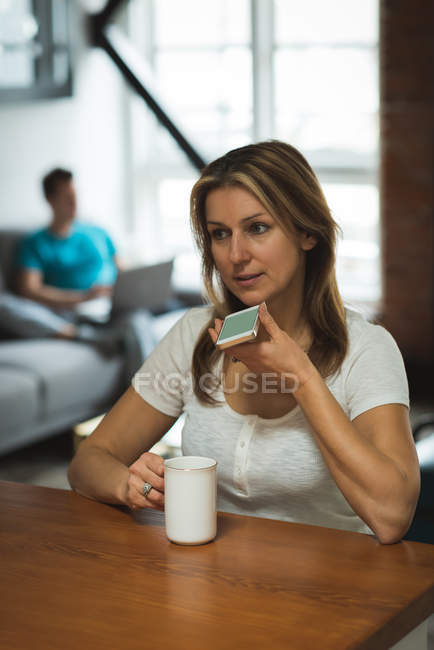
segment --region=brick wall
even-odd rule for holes
[[[383,263],[383,305],[381,321],[394,335],[408,365],[427,366],[433,363],[433,295],[434,269],[433,265],[434,169],[433,160],[434,136],[434,3],[430,0],[380,0],[380,98],[381,159],[380,166]]]

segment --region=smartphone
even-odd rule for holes
[[[221,350],[244,342],[253,341],[256,337],[259,327],[260,322],[259,317],[259,305],[228,315],[225,319],[216,343],[216,347]]]

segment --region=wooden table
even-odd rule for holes
[[[416,628],[407,639],[412,650],[424,644],[417,638],[426,636],[426,626],[419,627],[434,610],[434,546],[408,542],[382,547],[374,537],[311,526],[219,513],[218,536],[212,544],[194,547],[173,545],[165,536],[164,513],[149,510],[134,514],[127,509],[94,502],[72,492],[0,481],[0,647],[9,650],[65,649],[168,650],[282,649],[303,650],[357,648],[381,649],[390,647]]]

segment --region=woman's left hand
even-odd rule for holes
[[[315,368],[308,356],[302,349],[285,331],[281,330],[267,309],[264,302],[259,306],[259,318],[269,337],[268,341],[242,343],[225,349],[225,353],[241,361],[255,374],[269,373],[274,372],[280,377],[287,376],[289,384],[296,390],[302,386],[315,372]],[[220,319],[216,319],[214,328],[209,328],[209,334],[215,344],[223,323]]]

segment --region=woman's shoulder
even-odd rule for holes
[[[369,322],[362,314],[353,309],[346,309],[346,319],[349,337],[349,348],[338,375],[341,382],[337,392],[338,398],[351,420],[367,410],[384,404],[399,403],[408,406],[408,387],[404,364],[401,353],[392,335],[383,326]]]
[[[373,349],[377,347],[397,347],[396,343],[393,337],[387,329],[381,325],[370,322],[363,314],[352,307],[345,306],[346,321],[349,341],[349,351],[348,356],[350,356],[367,345]]]
[[[172,330],[177,330],[183,339],[187,338],[193,341],[195,341],[209,323],[214,311],[214,307],[211,305],[205,305],[188,309],[177,321],[173,326]]]
[[[213,314],[214,310],[214,305],[200,305],[202,306],[193,307],[187,310],[184,317],[188,323],[195,327],[202,327],[209,322]]]
[[[192,308],[182,313],[176,312],[170,313],[164,316],[171,316],[171,320],[160,321],[158,330],[153,323],[153,336],[159,341],[145,360],[141,370],[148,372],[180,372],[187,371],[191,365],[191,355],[200,334],[208,323],[212,315],[213,307],[206,306]]]
[[[345,315],[348,334],[350,341],[354,342],[369,330],[369,326],[370,324],[366,317],[363,314],[352,307],[346,306],[345,309]]]

